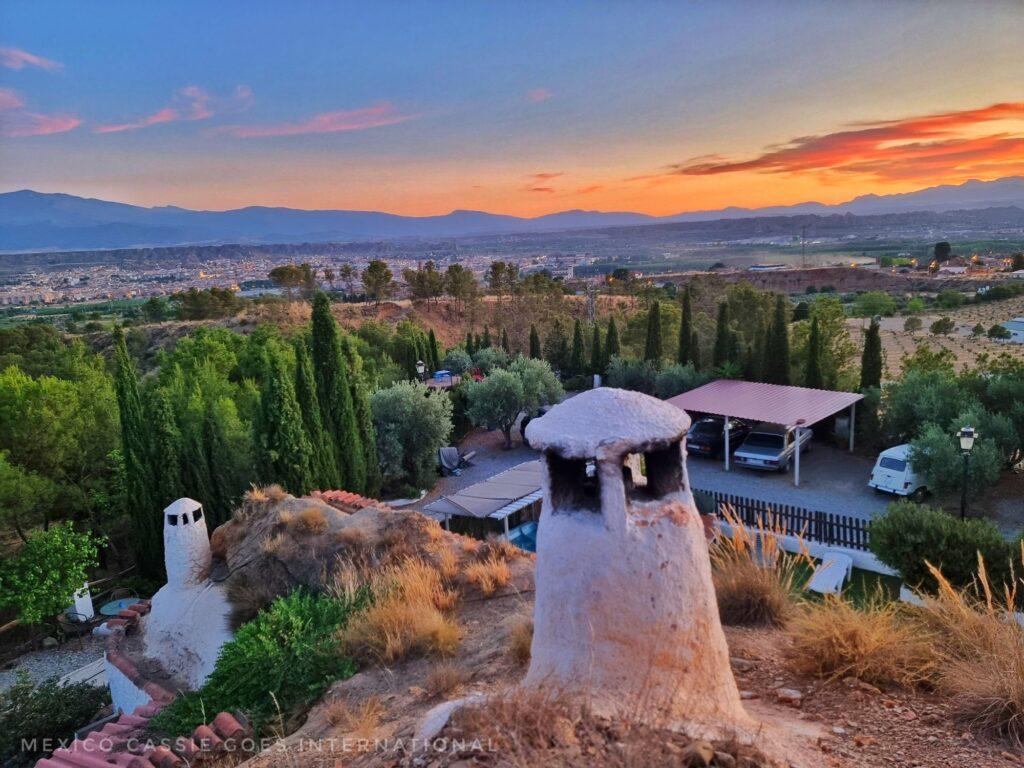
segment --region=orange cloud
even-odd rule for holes
[[[560,177],[565,175],[564,172],[538,172],[540,173],[529,174],[528,177],[537,181],[546,181]]]
[[[553,94],[546,88],[541,87],[527,91],[525,95],[527,100],[534,103],[538,103],[546,101],[552,98]]]
[[[824,172],[838,174],[867,174],[881,180],[899,180],[973,174],[982,166],[991,167],[994,163],[1009,171],[1024,167],[1024,102],[997,103],[982,108],[883,121],[853,123],[848,129],[828,134],[798,137],[782,145],[772,146],[758,156],[747,160],[737,160],[715,156],[697,157],[670,167],[667,175],[704,176],[746,171],[776,173]],[[975,127],[998,122],[1006,124],[1003,131],[979,135]]]
[[[175,96],[175,105],[164,107],[154,113],[135,120],[122,123],[98,125],[93,129],[94,133],[115,133],[183,120],[195,121],[207,119],[220,112],[245,110],[252,102],[252,91],[248,86],[242,85],[237,86],[232,96],[217,100],[198,85],[189,85],[179,90]]]
[[[0,88],[0,136],[11,138],[47,135],[66,132],[72,130],[82,123],[78,116],[62,113],[38,113],[27,110],[22,96],[12,89]]]
[[[50,71],[55,71],[60,69],[64,66],[59,62],[45,58],[17,48],[7,47],[0,47],[0,66],[15,70],[20,70],[26,67],[34,67]]]
[[[318,114],[302,122],[255,125],[229,125],[218,128],[217,132],[240,138],[250,138],[358,131],[405,122],[420,116],[416,114],[401,113],[390,101],[380,101],[371,106],[349,110],[340,110]]]
[[[529,187],[528,191],[535,193],[539,193],[552,194],[555,192],[555,188],[548,186],[537,186],[535,187]]]

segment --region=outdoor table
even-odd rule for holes
[[[99,610],[101,615],[113,617],[118,615],[120,611],[133,605],[141,601],[139,597],[128,597],[109,602],[101,606]]]

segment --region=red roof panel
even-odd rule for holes
[[[765,422],[794,426],[801,420],[806,427],[843,410],[864,398],[862,394],[831,391],[744,381],[721,379],[671,398],[667,402],[689,413],[705,413],[742,419],[755,422]]]

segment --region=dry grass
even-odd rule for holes
[[[460,570],[460,561],[458,556],[454,550],[449,546],[445,546],[437,553],[437,567],[442,576],[446,581],[450,581],[457,576]]]
[[[790,554],[781,549],[777,535],[783,533],[773,521],[760,521],[756,531],[752,531],[742,524],[730,509],[725,509],[725,518],[731,529],[730,535],[720,535],[713,543],[710,550],[713,578],[721,620],[728,625],[782,626],[794,615],[797,593],[805,585],[799,582],[801,572],[813,562],[806,553]]]
[[[280,532],[264,539],[260,544],[260,548],[263,553],[269,556],[277,555],[282,549],[286,543],[286,536]]]
[[[370,740],[379,726],[385,710],[378,697],[370,696],[358,704],[354,705],[346,699],[337,699],[329,704],[325,714],[328,721],[331,725],[340,728],[346,733],[357,739]]]
[[[433,666],[424,680],[424,689],[427,695],[432,698],[443,696],[450,693],[467,681],[468,675],[464,668],[451,662],[442,662]]]
[[[390,663],[420,653],[448,656],[453,655],[461,642],[462,629],[447,613],[454,607],[458,595],[446,587],[439,571],[423,561],[411,559],[399,566],[387,568],[376,580],[374,590],[377,596],[372,605],[352,619],[341,635],[342,643],[352,654],[383,663]]]
[[[939,586],[938,595],[925,601],[922,617],[927,626],[942,638],[936,645],[941,661],[938,677],[938,686],[952,697],[958,717],[974,730],[1006,738],[1018,748],[1024,748],[1024,629],[1015,620],[1012,613],[1017,595],[1010,587],[1003,596],[996,597],[990,588],[983,562],[979,559],[978,584],[985,598],[975,600],[968,590],[956,590],[935,567],[928,565]]]
[[[826,596],[823,602],[806,604],[795,615],[786,628],[793,642],[789,653],[791,665],[800,672],[832,680],[851,677],[876,685],[894,684],[912,686],[930,679],[935,674],[937,661],[932,636],[908,620],[897,603],[874,600],[860,610],[840,596]]]
[[[293,520],[293,528],[299,532],[304,534],[313,535],[324,533],[328,527],[328,522],[326,514],[321,507],[310,506],[303,509]]]
[[[465,570],[465,576],[469,582],[479,588],[484,595],[489,597],[509,584],[511,577],[511,571],[507,562],[492,554],[484,560],[470,564]]]
[[[508,651],[514,660],[523,665],[527,664],[531,658],[531,648],[534,631],[534,623],[531,615],[523,615],[516,618],[513,623],[509,634]]]

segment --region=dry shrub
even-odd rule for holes
[[[289,510],[285,509],[278,512],[278,521],[279,525],[287,527],[291,525],[294,519],[294,514]]]
[[[507,540],[491,537],[476,551],[476,558],[481,561],[493,558],[506,562],[514,560],[525,555],[524,551]]]
[[[511,579],[511,572],[507,562],[492,554],[486,560],[470,564],[465,571],[465,575],[468,581],[478,587],[485,596],[490,596],[506,586]]]
[[[805,585],[800,582],[801,573],[812,566],[812,560],[806,553],[792,554],[785,552],[778,543],[783,530],[769,518],[767,522],[760,518],[756,531],[750,531],[727,506],[724,516],[732,531],[729,535],[719,535],[710,547],[713,580],[721,619],[726,624],[739,625],[782,626],[794,613],[798,591]]]
[[[371,739],[380,722],[385,710],[377,696],[370,696],[356,705],[343,698],[336,699],[329,704],[325,714],[328,721],[331,725],[342,729],[347,733],[358,739]]]
[[[513,659],[521,664],[527,664],[531,657],[531,648],[534,631],[534,624],[532,616],[524,615],[515,619],[510,630],[508,650]]]
[[[912,686],[930,679],[935,672],[936,660],[931,636],[907,620],[897,603],[884,601],[880,595],[859,610],[841,596],[829,595],[820,603],[806,604],[790,621],[787,628],[793,643],[789,652],[791,665],[801,672],[832,680],[851,677],[876,685],[894,684]]]
[[[418,653],[429,653],[444,656],[453,655],[461,642],[462,631],[456,622],[445,614],[454,607],[457,595],[445,587],[437,569],[420,560],[409,559],[399,566],[386,568],[374,583],[375,600],[366,610],[354,616],[342,633],[342,643],[354,655],[385,663],[393,662]]]
[[[303,509],[293,521],[293,527],[301,533],[312,535],[324,533],[328,527],[328,522],[326,514],[321,507],[310,506]]]
[[[445,546],[437,553],[437,567],[443,578],[448,581],[457,576],[460,570],[460,564],[459,557],[450,546]]]
[[[969,590],[958,590],[943,577],[940,571],[929,564],[929,568],[939,585],[939,594],[933,598],[926,598],[921,615],[926,625],[941,637],[935,646],[940,657],[938,686],[952,697],[957,717],[974,730],[1006,738],[1018,748],[1024,747],[1024,629],[1017,622],[1013,612],[1017,603],[1015,588],[1007,587],[1004,595],[997,598],[992,593],[983,562],[979,556],[978,585],[984,597],[975,599]]]
[[[270,497],[266,487],[257,486],[253,483],[243,496],[243,501],[256,504],[260,504],[268,501]]]
[[[449,662],[442,662],[433,666],[427,675],[424,682],[424,689],[427,695],[432,698],[442,696],[450,693],[464,683],[467,679],[466,671],[459,665]]]
[[[525,757],[558,746],[570,746],[575,740],[574,730],[582,715],[582,708],[574,700],[555,689],[547,687],[517,687],[489,696],[483,703],[459,708],[452,717],[452,725],[456,731],[488,744],[490,748],[510,757]]]
[[[286,538],[281,532],[264,539],[260,544],[260,548],[263,553],[269,556],[277,555],[282,549],[286,542]]]

